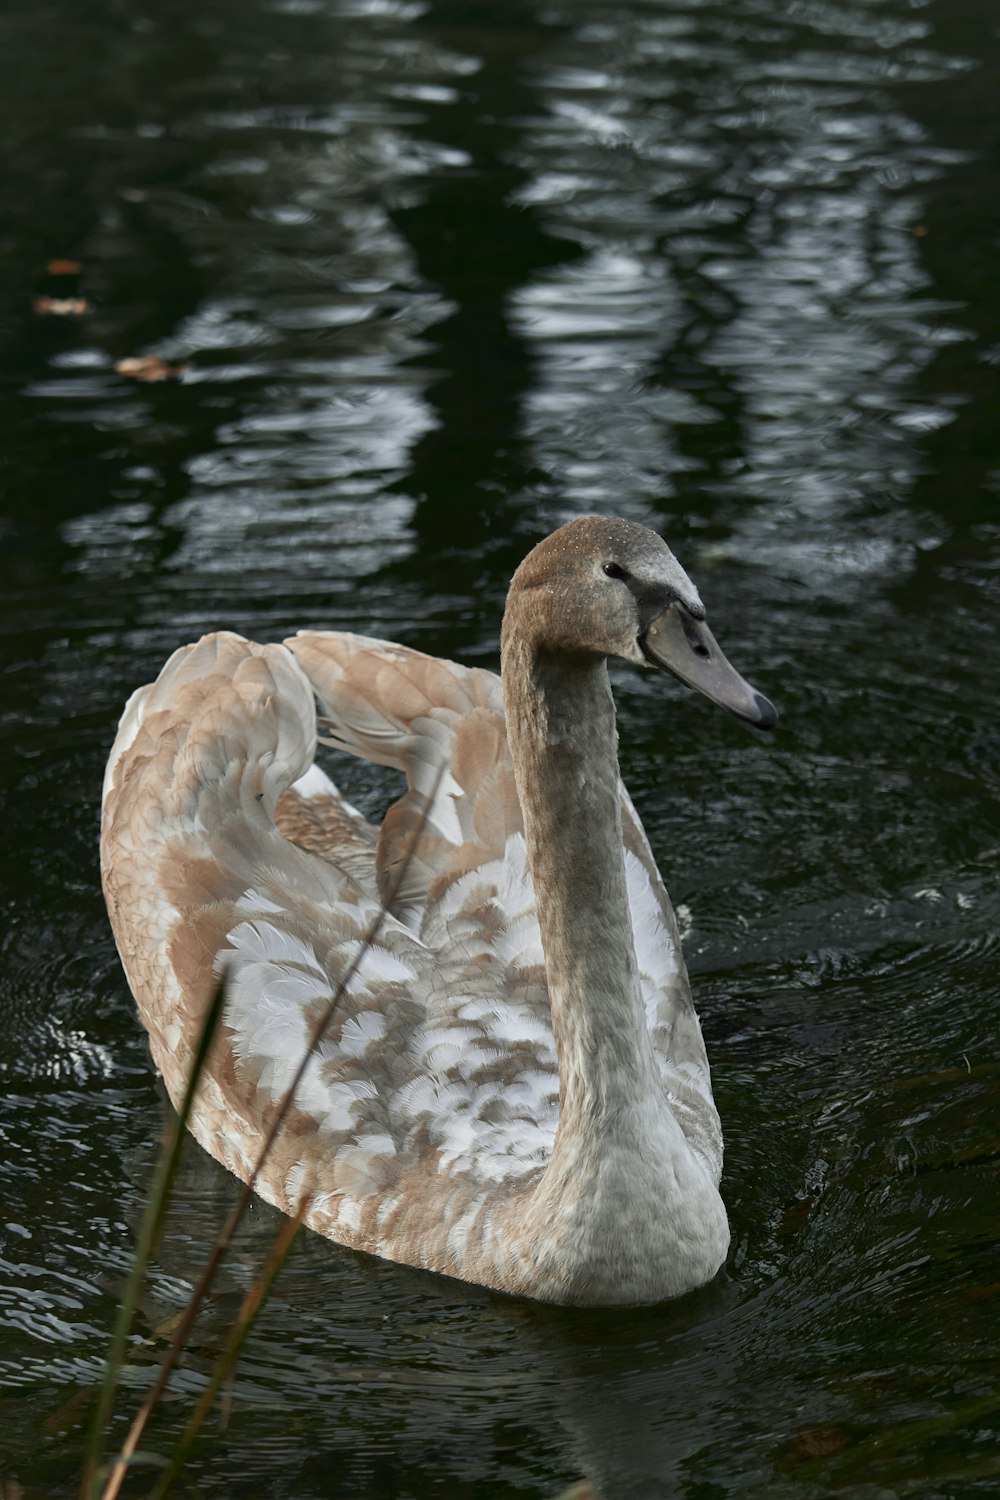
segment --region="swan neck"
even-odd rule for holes
[[[612,1116],[621,1122],[655,1084],[655,1066],[645,1020],[634,947],[623,854],[615,710],[605,660],[547,652],[534,644],[505,639],[503,675],[507,724],[538,911],[560,1074],[560,1134],[581,1113],[588,1121]]]

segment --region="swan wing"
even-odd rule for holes
[[[455,1093],[441,1142],[443,1164],[456,1171],[470,1171],[486,1182],[522,1178],[542,1171],[550,1157],[558,1123],[559,1071],[534,893],[524,837],[518,831],[491,857],[468,858],[465,870],[456,867],[436,891],[425,916],[424,936],[441,959],[443,983],[430,998],[423,1037],[425,1067],[433,1077],[444,1073]]]
[[[382,917],[374,946],[365,942],[382,913],[377,895],[344,869],[288,842],[275,820],[281,799],[311,767],[316,724],[312,689],[284,647],[263,647],[220,633],[174,654],[155,683],[134,693],[123,716],[106,777],[102,833],[102,871],[108,907],[122,960],[170,1094],[176,1100],[184,1087],[207,1006],[223,973],[227,984],[225,1023],[209,1068],[214,1102],[201,1113],[225,1137],[229,1117],[255,1121],[245,1133],[259,1132],[261,1118],[290,1082],[318,1016],[348,979],[336,1022],[311,1063],[299,1097],[322,1129],[347,1129],[347,1116],[327,1096],[332,1083],[359,1080],[358,1040],[351,1055],[349,1027],[376,1028],[386,1058],[403,1056],[419,1014],[414,981],[428,961],[424,946],[388,914]],[[339,1057],[346,1059],[343,1078],[336,1070]]]
[[[418,925],[434,892],[476,865],[496,858],[522,823],[505,729],[499,678],[487,670],[467,668],[393,643],[338,632],[303,632],[285,642],[314,687],[329,729],[328,742],[341,750],[405,773],[408,790],[387,814],[380,833],[376,861],[377,878],[383,897],[394,891],[393,909]],[[409,858],[405,876],[399,886],[400,865]],[[409,855],[419,834],[415,855]]]
[[[510,869],[501,857],[482,874],[481,889],[495,882],[498,902],[485,916],[462,888],[436,924],[445,951],[433,951],[382,909],[377,897],[337,863],[287,841],[277,815],[292,786],[328,794],[310,779],[316,727],[312,688],[289,651],[220,633],[174,654],[156,682],[134,694],[123,716],[105,780],[101,870],[116,941],[160,1071],[175,1104],[183,1093],[208,1005],[222,974],[227,988],[224,1015],[200,1087],[191,1127],[205,1148],[246,1181],[264,1136],[295,1076],[318,1019],[333,1005],[332,1019],[295,1090],[295,1107],[257,1183],[263,1195],[291,1213],[308,1185],[312,1226],[345,1241],[391,1253],[391,1233],[403,1233],[409,1181],[432,1163],[440,1181],[469,1189],[543,1169],[557,1119],[558,1078],[539,951],[495,949],[493,929],[532,921],[533,898],[520,839]],[[434,1201],[425,1181],[413,1200]]]
[[[647,1025],[663,1084],[675,1114],[690,1142],[697,1147],[719,1180],[722,1168],[722,1129],[712,1093],[710,1068],[700,1022],[693,1003],[676,916],[640,819],[623,784],[620,788],[626,875],[634,944],[646,1013]]]

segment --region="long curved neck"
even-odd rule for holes
[[[548,611],[544,585],[519,593],[515,577],[504,618],[502,670],[507,728],[535,890],[560,1078],[559,1121],[550,1159],[541,1176],[496,1206],[491,1223],[486,1279],[507,1289],[558,1301],[591,1303],[654,1302],[709,1280],[726,1257],[729,1227],[716,1184],[689,1144],[662,1087],[646,1024],[633,941],[623,852],[614,706],[604,661],[543,647],[534,624]]]
[[[505,632],[503,674],[506,720],[536,897],[560,1073],[560,1137],[572,1130],[606,1129],[613,1124],[628,1133],[628,1121],[655,1083],[655,1064],[647,1032],[632,935],[622,845],[615,710],[605,662],[546,653],[518,631]]]

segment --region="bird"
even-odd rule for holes
[[[620,777],[609,659],[675,676],[756,729],[773,729],[778,713],[727,661],[709,629],[699,592],[657,532],[614,516],[577,516],[527,553],[512,577],[503,617],[500,676],[358,634],[306,629],[281,643],[259,644],[222,630],[174,652],[155,681],[131,695],[104,776],[101,872],[114,938],[159,1071],[175,1108],[184,1096],[209,1007],[221,984],[225,1007],[196,1084],[189,1126],[202,1146],[263,1198],[341,1245],[515,1296],[569,1306],[646,1306],[677,1297],[713,1279],[726,1260],[731,1233],[720,1189],[723,1137],[673,911],[644,830]],[[407,788],[376,827],[351,805],[316,758],[318,743],[405,773]],[[261,1165],[256,1158],[280,1115],[280,1128]]]

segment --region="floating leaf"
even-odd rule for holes
[[[168,364],[156,356],[126,357],[118,361],[115,366],[116,372],[127,377],[147,382],[154,382],[177,378],[186,370],[184,363]]]
[[[824,1457],[839,1453],[844,1450],[846,1439],[845,1430],[840,1427],[828,1425],[805,1428],[790,1443],[791,1450],[800,1456],[809,1458]]]
[[[46,315],[67,316],[78,316],[89,312],[89,304],[85,298],[79,297],[53,298],[46,295],[37,295],[32,299],[35,312]]]

